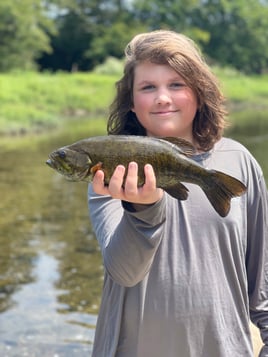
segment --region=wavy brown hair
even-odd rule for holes
[[[149,61],[156,64],[167,64],[182,76],[188,86],[193,90],[197,97],[198,103],[198,108],[193,123],[193,135],[195,142],[197,142],[201,150],[206,151],[210,150],[213,146],[222,136],[226,122],[225,117],[227,113],[224,104],[224,98],[219,87],[218,81],[203,58],[198,48],[194,42],[186,36],[172,31],[164,30],[158,30],[152,32],[140,34],[134,37],[125,49],[126,61],[122,78],[116,84],[117,94],[110,108],[110,113],[107,125],[108,134],[146,135],[146,130],[140,123],[134,112],[130,109],[133,107],[133,84],[136,66],[140,63],[145,61]]]

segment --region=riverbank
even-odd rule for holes
[[[114,96],[115,82],[119,79],[119,75],[111,75],[92,73],[46,73],[25,72],[21,73],[0,74],[0,136],[13,136],[29,134],[38,134],[65,127],[69,121],[100,117],[107,117],[109,106]],[[268,115],[268,76],[246,76],[234,70],[214,68],[214,72],[218,77],[222,85],[222,89],[227,99],[227,104],[230,114],[230,122],[235,125],[247,125],[266,127]]]
[[[112,100],[114,87],[117,77],[112,75],[100,75],[92,73],[56,73],[58,74],[45,73],[23,72],[25,73],[0,74],[0,84],[1,88],[0,93],[0,136],[7,135],[11,136],[22,135],[33,133],[37,134],[57,128],[63,128],[68,121],[80,120],[84,118],[106,117],[109,105]]]

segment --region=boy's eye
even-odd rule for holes
[[[153,85],[148,85],[150,84],[144,86],[140,89],[147,91],[145,90],[151,90],[155,88],[155,86]]]
[[[186,86],[186,84],[184,82],[180,81],[176,82],[171,82],[168,86],[169,88],[174,89],[178,89]],[[145,85],[140,87],[140,90],[143,91],[151,91],[157,88],[157,86],[153,84],[145,84]]]
[[[170,84],[171,87],[176,88],[184,87],[186,84],[182,82],[174,82]]]

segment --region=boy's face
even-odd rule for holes
[[[168,65],[161,65],[148,62],[142,62],[135,69],[134,75],[133,92],[133,105],[132,110],[146,130],[148,136],[163,137],[167,136],[180,137],[193,143],[193,137],[192,132],[193,122],[198,106],[198,101],[194,92],[186,84],[182,77]]]

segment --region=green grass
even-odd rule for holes
[[[218,77],[222,85],[222,89],[226,98],[229,111],[229,121],[231,124],[230,130],[234,133],[238,132],[241,134],[250,132],[254,135],[259,135],[268,131],[268,75],[256,76],[247,76],[235,70],[228,68],[225,69],[221,68],[214,68],[214,72]]]
[[[0,74],[0,133],[14,133],[26,131],[38,131],[53,127],[60,126],[68,119],[88,117],[92,117],[101,114],[106,115],[108,111],[108,107],[114,95],[114,82],[118,79],[114,76],[98,75],[91,73],[77,73],[73,74],[63,73],[52,74],[48,73],[16,73],[12,74]]]
[[[228,68],[219,68],[215,67],[213,70],[220,80],[222,84],[222,88],[226,96],[232,101],[243,102],[248,101],[252,104],[257,102],[258,103],[264,104],[264,99],[267,98],[268,92],[268,75],[256,76],[247,76],[235,70]],[[266,107],[268,107],[267,100],[266,101]]]
[[[45,131],[64,127],[69,120],[100,117],[107,118],[108,109],[114,95],[115,81],[119,78],[120,74],[107,74],[103,70],[98,73],[75,73],[71,74],[62,72],[56,74],[48,73],[22,72],[5,74],[0,74],[0,135],[43,132]],[[215,67],[214,72],[219,78],[224,93],[227,98],[231,122],[241,124],[248,122],[264,122],[267,129],[268,113],[268,75],[260,76],[246,76],[232,69],[223,69]]]

